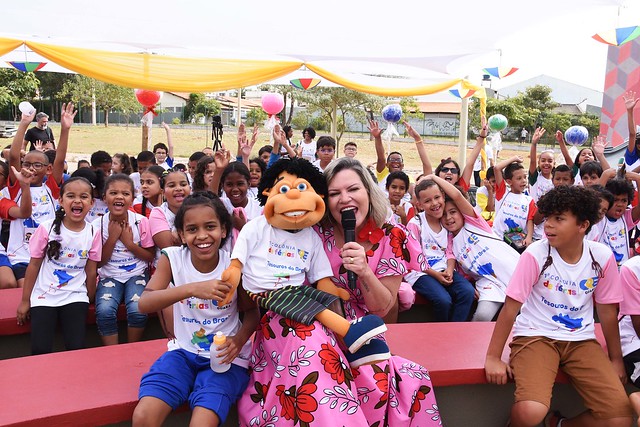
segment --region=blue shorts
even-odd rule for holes
[[[165,402],[174,410],[188,401],[191,409],[197,406],[214,411],[220,419],[220,424],[224,423],[231,407],[241,396],[247,386],[249,379],[248,370],[233,364],[226,373],[214,373],[210,367],[210,360],[181,349],[177,349],[163,354],[151,367],[149,372],[143,375],[140,386],[139,399],[146,397],[155,397]]]
[[[0,254],[0,267],[7,267],[12,268],[12,266],[6,254]]]
[[[23,279],[25,276],[26,270],[28,266],[28,263],[21,262],[21,263],[12,264],[11,267],[13,272],[16,279],[17,280]]]

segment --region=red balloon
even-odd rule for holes
[[[135,89],[135,95],[139,103],[146,107],[151,107],[155,105],[159,101],[161,97],[161,92],[157,91],[148,90],[140,89]]]

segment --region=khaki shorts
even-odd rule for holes
[[[632,416],[632,410],[625,390],[602,347],[596,340],[576,341],[560,341],[542,337],[515,337],[510,345],[511,349],[510,363],[513,371],[516,386],[515,401],[535,401],[550,407],[552,390],[559,367],[570,379],[572,384],[582,398],[585,405],[597,419],[605,419]]]

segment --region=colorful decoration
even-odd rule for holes
[[[155,105],[158,103],[162,95],[162,92],[142,89],[135,89],[134,93],[139,103],[147,108],[143,114],[144,115],[150,112],[157,117],[157,114],[154,109]]]
[[[606,31],[593,35],[592,38],[602,43],[614,46],[619,46],[633,40],[639,36],[640,36],[640,26],[630,26],[632,27],[617,28],[613,30]]]
[[[508,121],[506,117],[500,114],[496,114],[489,117],[488,122],[489,129],[492,131],[497,132],[504,130],[508,125]]]
[[[18,61],[10,61],[6,62],[18,70],[24,72],[34,72],[39,70],[45,66],[48,62],[40,62]]]
[[[490,68],[484,68],[483,70],[488,74],[499,79],[509,76],[516,72],[519,69],[515,67],[492,67]]]
[[[267,93],[262,96],[261,103],[263,109],[269,116],[265,124],[266,129],[273,129],[275,125],[279,123],[279,119],[275,116],[282,111],[284,107],[284,98],[281,94],[275,93]]]
[[[589,136],[588,131],[585,127],[581,126],[572,126],[566,130],[564,136],[566,142],[574,146],[579,146],[585,143]]]
[[[383,119],[387,122],[387,126],[386,130],[382,134],[383,139],[389,144],[393,136],[400,136],[394,124],[398,122],[402,117],[403,114],[401,106],[398,104],[389,104],[382,109],[382,115]]]
[[[314,78],[300,78],[296,79],[290,80],[290,84],[296,88],[303,90],[306,90],[311,89],[317,86],[321,81],[320,79]]]
[[[476,90],[472,89],[452,89],[448,91],[450,92],[450,93],[458,98],[463,99],[469,98],[475,94]]]

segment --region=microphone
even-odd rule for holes
[[[356,221],[355,214],[353,210],[344,210],[341,214],[341,224],[343,228],[345,243],[352,242],[356,241],[355,230]],[[356,281],[357,275],[352,271],[348,270],[347,273],[348,281],[348,285],[351,290],[356,290]]]

